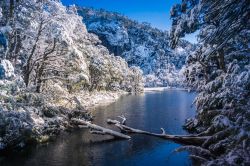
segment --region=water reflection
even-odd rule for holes
[[[0,165],[21,165],[34,166],[39,165],[54,166],[103,165],[113,166],[120,165],[128,166],[151,165],[190,165],[190,162],[186,153],[172,153],[175,148],[180,145],[164,140],[148,136],[137,135],[133,135],[131,140],[107,141],[111,138],[108,136],[98,136],[89,134],[89,132],[84,130],[79,130],[72,133],[65,133],[58,137],[55,141],[43,146],[39,145],[28,149],[22,153],[12,154],[3,158],[0,161]],[[159,132],[160,128],[164,127],[167,132],[173,134],[185,134],[185,132],[181,126],[187,117],[194,116],[194,108],[190,107],[196,94],[188,93],[186,91],[174,90],[168,90],[163,92],[145,93],[147,94],[136,96],[137,95],[126,96],[122,97],[119,101],[106,107],[99,108],[94,111],[94,115],[96,116],[94,123],[111,128],[116,129],[111,126],[108,126],[105,122],[107,118],[115,118],[120,115],[124,114],[127,118],[127,125],[154,132]]]

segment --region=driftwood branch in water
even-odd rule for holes
[[[126,119],[127,118],[123,115],[121,116],[119,116],[117,117],[122,119],[122,122],[117,121],[120,123],[124,125],[125,125]]]
[[[203,144],[206,140],[210,138],[210,136],[201,136],[183,135],[172,135],[166,134],[165,130],[162,127],[161,129],[162,133],[158,134],[159,133],[152,133],[147,131],[143,131],[143,130],[133,128],[125,125],[126,118],[123,115],[123,120],[122,122],[116,121],[118,120],[107,119],[107,123],[109,124],[113,124],[118,127],[121,131],[129,133],[136,133],[140,134],[149,135],[165,139],[174,141],[175,142],[182,144],[189,145],[199,145],[199,146]]]
[[[74,124],[84,126],[92,130],[90,131],[92,134],[109,135],[116,137],[114,138],[126,139],[130,139],[131,137],[122,133],[109,129],[93,124],[91,122],[79,119],[73,118],[72,117],[71,122]]]

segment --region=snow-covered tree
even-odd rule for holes
[[[117,98],[126,91],[129,92],[142,92],[143,88],[142,79],[142,74],[139,69],[129,68],[127,62],[123,59],[110,54],[108,50],[102,44],[97,36],[88,32],[85,26],[82,22],[82,18],[76,12],[75,6],[65,7],[59,0],[5,0],[0,2],[0,9],[2,9],[2,19],[0,19],[0,129],[0,151],[6,148],[22,147],[28,141],[32,140],[40,142],[48,139],[50,136],[67,127],[72,116],[89,120],[90,116],[85,112],[85,108],[97,104],[101,99],[112,98]],[[78,111],[77,115],[72,115],[76,111]]]
[[[110,55],[107,49],[101,45],[99,39],[94,35],[88,33],[85,26],[82,22],[82,18],[77,15],[75,6],[67,8],[57,1],[49,0],[42,1],[36,0],[26,1],[28,0],[23,0],[19,1],[15,1],[14,6],[8,3],[6,9],[6,19],[10,14],[12,19],[10,19],[5,23],[11,28],[6,34],[9,45],[6,54],[6,58],[10,60],[18,70],[17,72],[21,71],[24,78],[24,81],[27,87],[36,89],[39,93],[48,80],[55,80],[63,82],[70,92],[72,92],[80,89],[101,90],[111,90],[107,87],[114,82],[120,85],[123,79],[127,79],[125,75],[121,77],[111,73],[116,68],[120,69],[114,64],[119,63],[120,59],[117,59]],[[9,7],[13,8],[12,14],[9,13]],[[128,66],[126,66],[126,72],[130,72]]]
[[[244,147],[238,142],[249,141],[249,131],[246,126],[250,123],[248,116],[249,112],[250,90],[249,91],[250,79],[250,70],[249,66],[250,62],[249,42],[250,38],[249,32],[250,26],[249,16],[250,2],[246,0],[236,1],[238,0],[183,0],[181,4],[174,5],[170,13],[173,19],[173,24],[171,32],[172,42],[173,48],[178,42],[178,40],[186,34],[199,30],[199,44],[194,54],[190,55],[187,60],[187,67],[185,73],[188,84],[194,88],[197,88],[199,93],[195,101],[197,108],[197,117],[187,123],[187,127],[203,135],[213,135],[213,139],[202,146],[217,155],[216,159],[205,163],[209,165],[233,165],[249,163],[250,159],[246,154],[249,148],[249,144]],[[242,132],[246,134],[245,137],[238,137]]]

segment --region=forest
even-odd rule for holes
[[[250,0],[183,0],[171,7],[170,13],[172,24],[170,31],[164,31],[154,28],[150,24],[138,22],[118,13],[109,11],[72,5],[67,7],[59,0],[1,0],[0,5],[0,166],[2,157],[14,151],[19,151],[35,144],[43,144],[49,142],[62,133],[78,129],[83,130],[89,129],[90,135],[97,137],[111,136],[109,141],[129,141],[137,137],[150,137],[177,143],[181,146],[174,149],[175,154],[186,150],[193,165],[250,165]],[[93,110],[115,103],[124,97],[150,95],[147,91],[148,86],[153,89],[157,87],[183,89],[189,93],[197,94],[193,102],[195,108],[195,116],[186,118],[182,125],[186,132],[181,133],[169,132],[166,126],[149,128],[133,124],[126,115],[120,114],[117,118],[111,117],[104,117],[105,125],[96,123],[96,115]],[[198,43],[191,43],[185,40],[185,35],[197,33]],[[161,134],[152,129],[156,128],[161,129]],[[161,105],[153,105],[152,111]],[[86,163],[82,165],[93,165]]]

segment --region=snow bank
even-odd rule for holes
[[[97,107],[102,106],[108,105],[116,101],[123,95],[129,94],[127,92],[121,91],[117,92],[103,91],[96,91],[94,92],[85,92],[85,94],[82,94],[78,96],[77,95],[77,99],[81,102],[81,105],[85,107],[88,110],[90,110]]]
[[[184,90],[188,91],[190,90],[185,88],[171,87],[146,87],[148,88],[144,88],[144,92],[159,92],[169,90]]]

